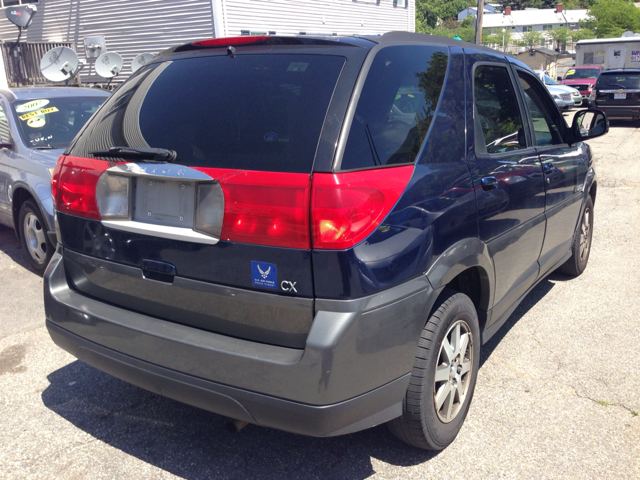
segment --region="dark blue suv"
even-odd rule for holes
[[[557,268],[576,276],[586,268],[590,248],[596,185],[590,149],[582,140],[607,133],[607,116],[596,110],[580,111],[569,128],[544,87],[527,66],[503,54],[472,44],[419,34],[391,33],[378,37],[245,37],[205,40],[168,49],[128,79],[96,113],[59,160],[52,177],[59,245],[46,273],[44,290],[47,324],[52,340],[81,360],[132,384],[236,420],[314,436],[341,435],[388,422],[392,433],[418,448],[443,449],[455,438],[468,411],[478,373],[480,348],[498,329],[537,282]]]

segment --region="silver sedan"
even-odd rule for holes
[[[51,174],[58,158],[90,117],[110,94],[104,90],[89,88],[55,87],[34,87],[0,90],[0,223],[15,229],[30,264],[37,273],[43,273],[52,255],[56,241],[51,193]]]

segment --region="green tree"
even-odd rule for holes
[[[532,48],[540,45],[542,40],[544,37],[540,31],[530,31],[523,34],[522,40],[514,42],[517,46]]]
[[[438,20],[445,20],[453,18],[457,20],[457,14],[469,5],[469,0],[416,0],[415,9],[416,7],[416,32],[429,33],[431,29],[435,29],[438,25]]]
[[[547,33],[552,40],[553,40],[555,44],[555,48],[561,49],[563,44],[566,45],[571,35],[570,29],[566,27],[561,27],[547,31]]]
[[[582,29],[575,30],[570,32],[571,39],[574,43],[580,41],[578,40],[594,38],[595,37],[595,33],[591,30],[586,28],[582,28]]]
[[[581,22],[581,27],[591,29],[597,38],[611,38],[620,37],[622,33],[628,30],[635,32],[640,31],[640,9],[636,7],[632,2],[625,0],[595,0],[588,10],[588,17],[586,21]]]

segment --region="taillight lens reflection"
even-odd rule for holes
[[[224,195],[219,183],[198,184],[197,189],[195,220],[194,230],[220,238],[224,213]]]
[[[320,249],[345,249],[354,246],[372,233],[391,210],[406,187],[413,171],[413,166],[335,174],[315,174],[313,185],[312,214],[313,248]]]
[[[104,173],[100,178],[96,187],[96,194],[99,213],[103,219],[121,219],[129,217],[129,206],[130,178],[118,175]]]

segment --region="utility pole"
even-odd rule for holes
[[[484,4],[484,0],[478,0],[477,12],[476,19],[476,34],[475,43],[482,46],[482,28],[483,18]]]

